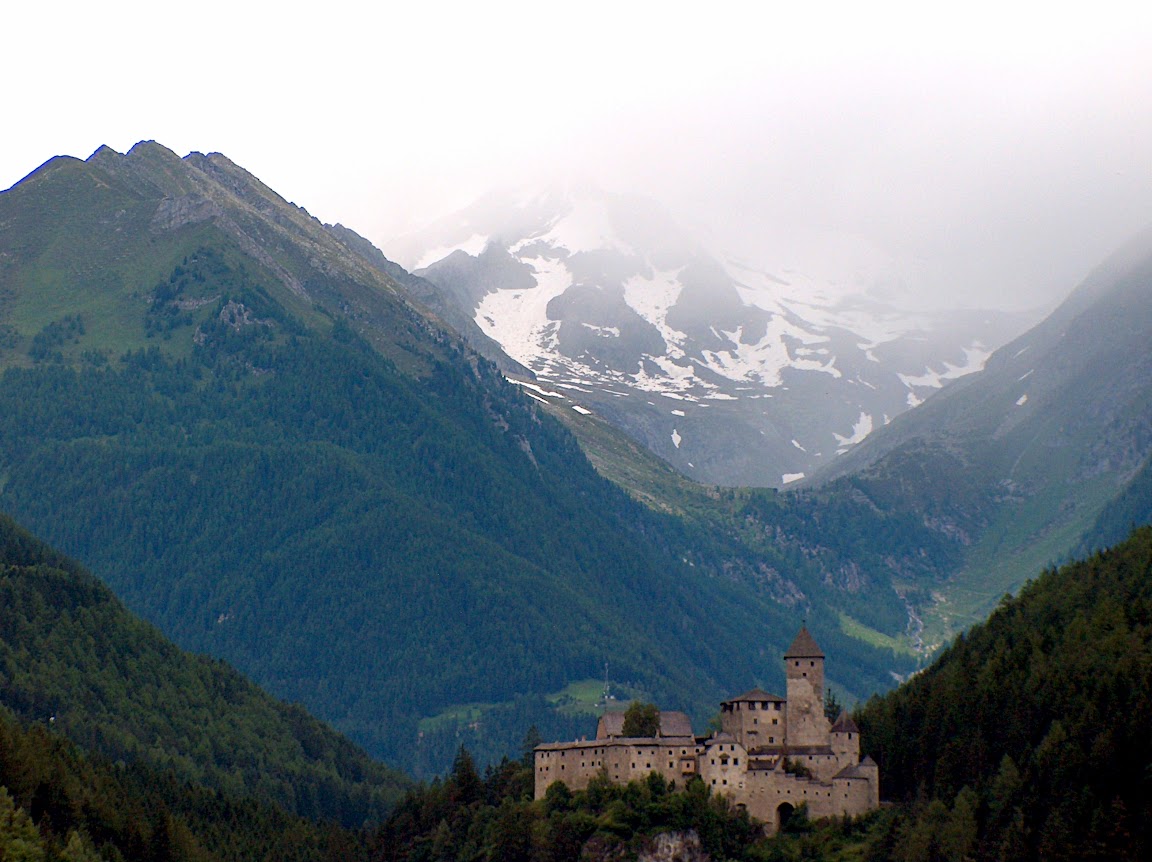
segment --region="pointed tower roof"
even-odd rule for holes
[[[859,729],[846,710],[842,710],[831,730],[832,733],[854,733],[859,734]]]
[[[784,654],[784,658],[824,658],[825,655],[804,625],[797,635],[788,651]]]

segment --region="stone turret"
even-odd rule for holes
[[[836,722],[832,725],[830,742],[833,752],[843,764],[854,764],[859,762],[860,754],[859,729],[846,711],[842,711]]]
[[[828,721],[824,714],[824,654],[806,627],[802,627],[784,657],[787,686],[787,740],[790,748],[828,745],[830,729]]]

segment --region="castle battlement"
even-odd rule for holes
[[[550,785],[559,780],[574,790],[585,789],[596,775],[601,774],[621,784],[654,773],[681,785],[696,775],[716,793],[726,795],[774,831],[800,805],[806,803],[810,818],[860,814],[879,806],[879,769],[871,758],[860,759],[860,735],[857,726],[845,712],[832,724],[824,714],[824,654],[806,628],[802,628],[784,657],[787,685],[787,698],[754,689],[721,704],[721,730],[707,737],[694,736],[688,716],[680,712],[662,712],[656,737],[623,737],[624,713],[607,713],[599,719],[596,739],[539,745],[535,750],[535,798],[542,798]]]

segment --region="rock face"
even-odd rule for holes
[[[638,862],[710,862],[711,857],[704,851],[697,833],[693,830],[680,832],[662,833],[654,837],[649,845],[638,854]]]
[[[772,273],[709,253],[652,202],[584,189],[517,200],[486,200],[427,232],[421,252],[412,252],[418,274],[440,288],[440,300],[471,318],[481,332],[560,396],[616,425],[689,476],[710,483],[778,486],[808,475],[952,379],[979,369],[992,349],[1024,327],[1021,320],[977,312],[909,315],[875,300],[821,284],[797,272]]]

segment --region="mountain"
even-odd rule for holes
[[[903,825],[892,828],[872,859],[968,858],[981,860],[1084,859],[1145,859],[1152,850],[1152,743],[1147,724],[1152,695],[1152,529],[1146,526],[1111,550],[1040,576],[939,656],[932,666],[895,692],[872,701],[856,715],[864,749],[879,762],[890,800],[918,804]]]
[[[1003,593],[1017,589],[1036,570],[1067,557],[1076,548],[1097,547],[1115,540],[1149,516],[1146,467],[1152,451],[1152,232],[1138,235],[1095,271],[1043,322],[995,352],[981,372],[959,380],[879,431],[816,477],[829,494],[846,483],[882,509],[899,509],[916,517],[953,541],[962,553],[962,562],[946,581],[928,585],[933,595],[928,601],[937,640],[985,616]],[[1102,515],[1112,524],[1093,527]]]
[[[485,760],[516,749],[530,724],[560,738],[577,733],[607,685],[617,697],[644,696],[693,712],[702,724],[717,699],[755,684],[774,685],[776,661],[801,616],[840,660],[828,675],[852,698],[889,686],[915,663],[885,638],[904,628],[905,605],[873,568],[887,564],[875,554],[863,566],[842,557],[868,530],[822,538],[816,526],[766,492],[722,501],[722,515],[694,521],[645,508],[595,472],[568,431],[405,289],[414,283],[345,229],[324,226],[220,154],[178,156],[155,143],[142,143],[123,156],[103,147],[88,159],[54,158],[0,198],[0,507],[100,576],[126,604],[186,649],[223,658],[280,698],[301,704],[376,755],[424,776],[441,772],[464,740]],[[912,560],[924,557],[923,530],[905,544]]]
[[[379,820],[412,782],[377,762],[297,706],[279,703],[222,662],[183,653],[151,626],[134,617],[102,584],[73,562],[52,550],[0,515],[0,593],[4,610],[0,626],[0,705],[25,724],[44,726],[108,760],[137,764],[241,799],[248,798],[308,818],[336,820],[355,828]]]
[[[810,474],[949,381],[978,370],[991,350],[1024,327],[1021,316],[974,311],[904,314],[855,288],[823,284],[796,271],[770,272],[710,253],[654,202],[582,186],[536,194],[491,196],[396,244],[417,263],[416,273],[440,288],[439,307],[451,306],[470,326],[462,330],[476,347],[484,345],[471,324],[534,374],[538,383],[573,410],[596,412],[694,480],[713,484],[778,486]]]

